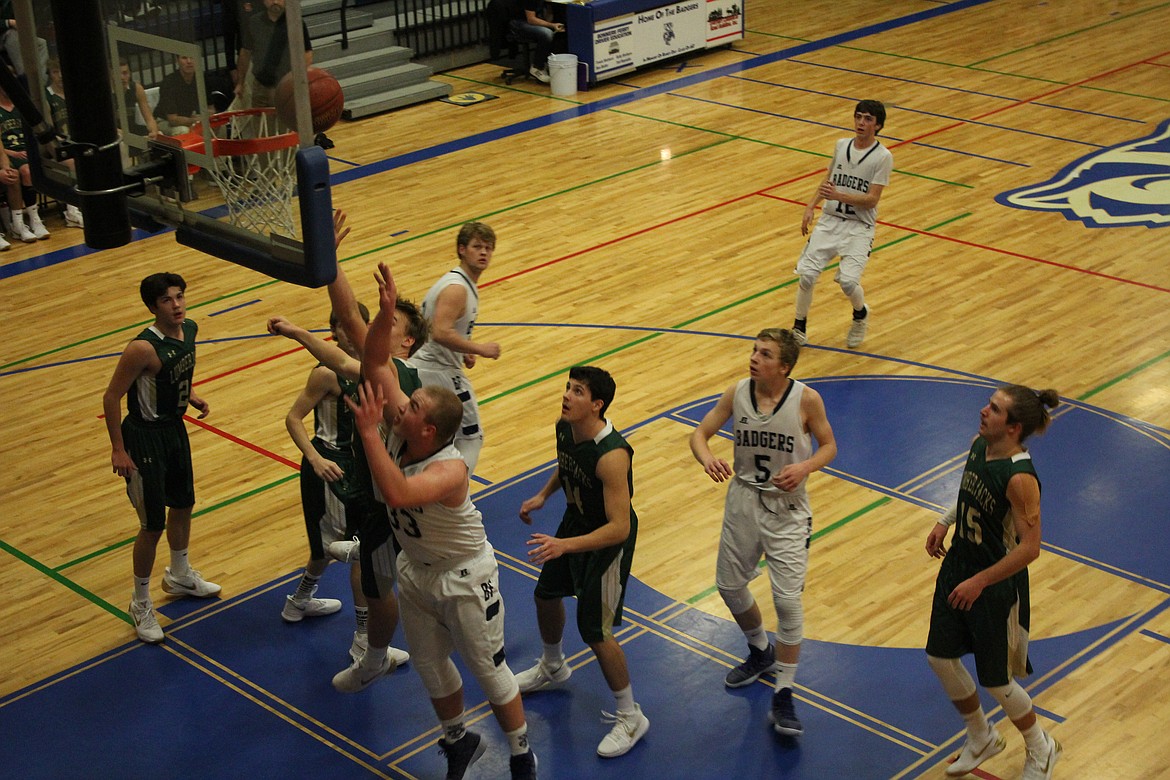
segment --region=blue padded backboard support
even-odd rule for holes
[[[313,146],[298,151],[296,157],[297,187],[301,216],[301,242],[276,235],[265,237],[240,231],[224,223],[188,214],[176,224],[176,239],[181,244],[287,282],[313,288],[329,284],[336,276],[336,253],[334,243],[331,195],[327,157],[320,147]],[[136,225],[147,228],[151,221],[171,224],[176,213],[168,209],[168,216],[159,215],[150,205],[132,198],[129,206]]]

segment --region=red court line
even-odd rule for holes
[[[941,234],[900,225],[890,222],[878,220],[878,224],[900,230],[999,254],[1067,270],[1156,291],[1170,293],[1170,289],[1159,286],[1083,268],[988,245],[981,244]],[[763,197],[799,205],[807,205],[797,200],[761,192]]]
[[[185,420],[212,433],[220,436],[232,442],[290,467],[298,471],[301,465],[290,460],[226,432],[191,416],[184,416]]]
[[[568,254],[483,283],[479,287],[486,287],[514,279],[625,241],[759,195],[781,201],[805,206],[803,202],[768,194],[768,191],[821,175],[821,170],[817,169],[754,192],[744,194]],[[885,226],[1000,254],[1162,292],[1170,292],[1169,289],[993,247],[983,245],[927,231],[881,222]],[[996,109],[975,117],[972,122],[1008,109],[1018,107],[1142,64],[1150,64],[1146,59],[1101,73],[1071,84]],[[186,417],[193,423],[238,444],[299,470],[300,465],[191,417]],[[265,363],[304,350],[297,347],[193,383],[199,385],[229,376]],[[967,122],[961,121],[894,144],[890,148],[906,145],[927,137],[964,126]],[[1170,53],[1165,52],[1154,56],[1161,57]]]
[[[799,203],[791,199],[768,195],[768,191],[787,186],[805,179],[822,175],[823,169],[818,169],[769,186],[755,192],[736,197],[633,232],[480,284],[481,288],[511,280],[653,231],[663,227],[701,215],[758,195],[762,195],[788,202]],[[964,241],[939,234],[899,226],[883,222],[881,224],[912,232],[1031,261],[1161,292],[1170,292],[1170,289],[1110,275],[1005,250]],[[1037,95],[1011,103],[975,117],[971,121],[977,121],[1005,110],[1022,106],[1142,64],[1148,64],[1148,60],[1141,60],[1109,70]],[[967,119],[890,145],[891,149],[913,143],[925,138],[965,126]],[[1154,56],[1161,57],[1168,55],[1169,51]]]
[[[193,383],[193,386],[197,386],[226,377],[231,375],[263,364],[304,350],[304,347],[298,346],[298,347],[246,364],[240,366],[216,375],[204,378]]]

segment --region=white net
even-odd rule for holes
[[[210,171],[228,206],[230,223],[240,228],[261,234],[275,233],[293,238],[297,237],[297,223],[294,217],[293,196],[296,186],[296,135],[278,130],[275,112],[270,109],[258,109],[245,112],[232,112],[230,120],[214,128],[216,136],[214,166]]]

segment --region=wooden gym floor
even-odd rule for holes
[[[1050,432],[1033,443],[1044,491],[1045,552],[1032,569],[1036,674],[1027,681],[1043,719],[1065,746],[1058,777],[1131,778],[1164,774],[1170,690],[1170,574],[1161,542],[1170,500],[1170,250],[1166,153],[1170,99],[1169,2],[867,2],[746,3],[748,37],[729,48],[629,75],[566,99],[531,81],[505,87],[487,64],[443,74],[456,89],[499,98],[465,107],[435,102],[333,129],[333,198],[355,228],[340,251],[361,298],[373,300],[373,264],[389,262],[405,295],[418,299],[453,262],[456,227],[473,218],[493,224],[500,244],[483,281],[477,339],[501,342],[504,355],[472,370],[487,437],[474,488],[501,560],[513,668],[539,653],[517,506],[544,479],[565,370],[583,361],[606,366],[619,382],[611,417],[635,445],[635,505],[642,520],[626,642],[635,689],[654,725],[645,744],[611,764],[592,758],[607,697],[586,651],[573,662],[591,668],[565,691],[526,701],[545,777],[646,776],[939,777],[961,742],[961,726],[921,657],[935,565],[921,549],[934,513],[953,499],[958,465],[990,387],[1005,381],[1056,388],[1068,402]],[[433,720],[413,672],[405,671],[350,699],[327,685],[343,658],[348,617],[287,628],[276,613],[305,556],[293,448],[282,423],[313,362],[288,342],[265,336],[264,319],[276,313],[320,329],[329,315],[325,292],[295,288],[178,246],[167,233],[95,253],[53,216],[51,240],[0,254],[0,411],[5,439],[0,485],[1,760],[20,776],[134,776],[164,765],[175,775],[435,776]],[[827,275],[818,289],[797,374],[822,390],[842,449],[837,462],[811,482],[816,532],[805,604],[807,644],[798,680],[807,733],[800,746],[773,741],[764,721],[768,687],[727,694],[720,681],[743,647],[712,584],[723,491],[704,477],[685,443],[707,402],[745,373],[751,335],[766,326],[790,326],[801,213],[837,136],[849,135],[853,103],[872,96],[890,111],[882,137],[896,157],[864,286],[874,312],[869,337],[856,351],[843,347],[849,308]],[[183,273],[201,336],[196,380],[213,413],[190,424],[198,499],[191,551],[196,566],[224,590],[215,604],[167,603],[155,578],[155,598],[172,636],[161,649],[139,645],[125,611],[135,518],[111,466],[99,399],[122,348],[149,317],[136,296],[139,279],[160,269]],[[986,777],[1017,777],[1024,749],[1009,725],[1008,750],[985,765]],[[498,730],[488,722],[489,773],[501,756]],[[340,595],[339,567],[330,567],[326,585]],[[752,589],[768,604],[764,577]]]

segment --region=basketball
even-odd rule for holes
[[[307,73],[309,100],[311,111],[312,129],[314,133],[321,133],[332,127],[340,118],[344,105],[344,94],[338,81],[329,73],[321,68],[309,67]],[[292,127],[296,127],[296,105],[294,95],[292,72],[281,79],[276,88],[274,102],[277,113],[285,123]]]

